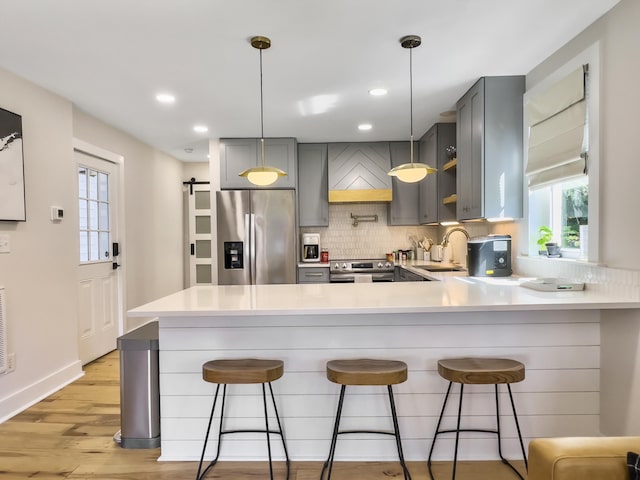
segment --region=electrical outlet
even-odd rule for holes
[[[16,363],[16,358],[15,353],[10,353],[7,358],[8,362],[8,368],[6,372],[6,373],[10,373],[14,371],[15,371]]]

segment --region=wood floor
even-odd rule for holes
[[[86,366],[84,377],[59,391],[8,421],[0,425],[0,479],[106,479],[148,480],[152,479],[193,480],[197,469],[197,462],[157,462],[159,449],[125,450],[113,442],[113,435],[120,429],[119,408],[119,358],[117,350]],[[337,462],[334,467],[332,480],[387,480],[391,478],[402,479],[402,472],[396,462]],[[498,462],[462,462],[458,464],[457,480],[517,480],[516,476],[505,466]],[[232,480],[269,479],[268,464],[261,462],[222,462],[207,477]],[[290,480],[319,480],[321,462],[292,462]],[[425,462],[408,462],[413,480],[425,480],[429,478]],[[450,479],[451,463],[434,463],[434,473],[438,480]],[[279,464],[276,471],[277,479],[284,479],[284,468]]]

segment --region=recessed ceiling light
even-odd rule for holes
[[[360,131],[367,131],[372,129],[372,125],[370,124],[361,124],[357,126]]]
[[[156,95],[156,100],[161,103],[166,104],[171,104],[175,103],[175,96],[171,94],[167,93],[161,93]]]
[[[383,88],[376,88],[369,90],[369,94],[373,96],[383,96],[387,94],[387,90]]]
[[[193,128],[194,131],[198,133],[204,133],[208,132],[208,127],[203,125],[195,125]]]

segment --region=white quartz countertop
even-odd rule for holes
[[[519,286],[525,279],[520,277],[490,278],[468,277],[466,272],[430,273],[430,277],[439,281],[412,282],[333,284],[261,285],[235,286],[199,286],[180,291],[130,310],[128,316],[193,317],[213,316],[339,314],[390,313],[414,313],[549,310],[578,309],[609,309],[640,308],[640,295],[626,296],[620,294],[603,292],[599,289],[586,286],[584,291],[543,292],[532,290]]]

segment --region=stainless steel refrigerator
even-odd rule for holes
[[[216,192],[218,248],[218,284],[223,285],[266,284],[296,284],[297,253],[295,215],[295,196],[293,190],[232,190]]]

